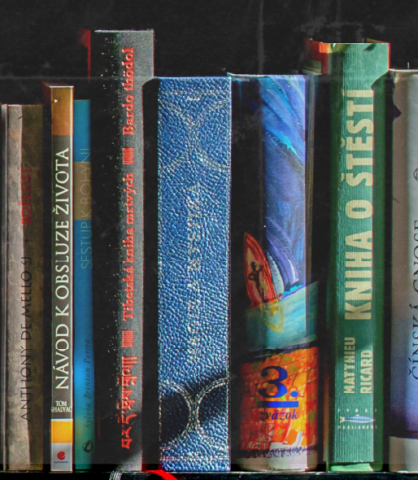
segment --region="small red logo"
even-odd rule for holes
[[[57,458],[60,460],[64,460],[65,458],[65,452],[63,451],[61,451],[57,453]]]

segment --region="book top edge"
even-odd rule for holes
[[[182,77],[154,77],[149,81],[153,81],[165,83],[173,82],[186,84],[189,83],[195,83],[204,81],[207,84],[215,82],[219,84],[230,84],[232,81],[232,79],[226,76],[196,76]]]
[[[376,46],[380,45],[381,46],[388,46],[391,44],[388,42],[345,42],[347,43],[341,42],[323,42],[311,39],[305,39],[305,41],[312,43],[330,46],[342,46],[340,47],[347,46],[361,46],[365,47]]]
[[[418,74],[418,69],[400,69],[390,68],[389,71],[390,74],[409,74],[414,75]]]
[[[44,104],[38,103],[40,104],[19,104],[15,103],[9,104],[5,103],[7,104],[1,104],[2,107],[8,107],[6,108],[14,107],[12,108],[20,107],[18,108],[25,107],[42,107],[40,108],[44,107]]]
[[[135,29],[124,29],[122,30],[94,30],[94,33],[131,33],[135,32],[140,33],[154,33],[154,30],[152,29],[137,30]]]
[[[296,73],[292,74],[235,74],[227,72],[227,76],[233,79],[238,79],[243,80],[247,79],[251,80],[252,79],[275,78],[282,78],[286,79],[306,77],[310,78],[310,76],[308,75]]]

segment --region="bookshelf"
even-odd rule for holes
[[[119,2],[108,0],[45,0],[28,3],[20,0],[2,0],[0,7],[2,26],[0,30],[0,101],[6,103],[31,103],[42,101],[39,80],[63,80],[83,88],[85,72],[85,51],[74,39],[78,27],[90,29],[155,29],[156,76],[223,76],[225,72],[254,74],[267,73],[287,73],[299,65],[303,37],[307,36],[326,41],[360,41],[365,37],[391,42],[393,66],[406,68],[406,64],[418,56],[418,4],[405,0],[353,0],[346,2],[339,0],[130,0]],[[175,474],[176,478],[196,480],[211,478],[224,479],[249,477],[253,480],[272,478],[290,479],[293,475],[275,473],[265,474],[233,472],[229,474]],[[371,476],[377,479],[404,478],[400,474],[376,473]],[[139,473],[135,474],[123,474],[123,478],[146,478],[152,474]],[[336,478],[340,475],[320,472],[302,474],[308,478],[318,474]],[[109,478],[110,472],[94,472],[101,478]],[[232,426],[233,434],[237,427],[236,422]],[[77,473],[83,477],[90,473]],[[352,475],[348,474],[344,476],[351,479]],[[150,445],[156,442],[150,438]]]

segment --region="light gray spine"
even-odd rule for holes
[[[412,450],[408,447],[413,438],[418,439],[418,354],[418,220],[418,70],[408,71],[391,70],[391,74],[394,84],[393,158],[392,242],[392,293],[391,380],[390,470],[395,471],[404,470],[417,471],[416,450],[411,457]]]
[[[42,156],[42,106],[4,105],[2,109],[4,128],[3,140],[5,144],[4,149],[2,186],[3,191],[2,246],[2,305],[3,367],[4,437],[3,470],[38,470],[43,468],[43,323],[44,317],[43,294],[43,215]]]

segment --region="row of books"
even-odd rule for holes
[[[47,115],[42,105],[1,105],[3,161],[2,166],[2,404],[2,461],[4,469],[13,470],[42,469],[45,461],[44,446],[51,432],[52,450],[63,465],[72,465],[73,403],[77,409],[76,434],[83,440],[84,448],[77,451],[76,463],[82,466],[89,463],[89,445],[94,445],[94,384],[92,294],[90,127],[90,100],[73,102],[73,87],[50,87],[51,109]],[[51,424],[47,426],[44,411],[52,411]],[[77,321],[73,343],[73,321],[74,315]],[[54,156],[51,167],[50,154],[50,147]],[[52,389],[45,395],[52,378]],[[52,368],[50,358],[51,348],[53,352]],[[73,389],[73,377],[78,388]],[[73,137],[75,153],[73,166]],[[48,432],[47,438],[42,434]]]
[[[414,453],[416,448],[415,363],[416,256],[415,183],[418,179],[414,141],[418,72],[410,71],[389,71],[388,44],[324,44],[306,41],[304,71],[328,75],[278,75],[171,78],[153,78],[153,31],[96,31],[92,37],[91,113],[89,100],[73,100],[74,87],[50,85],[49,106],[2,105],[2,397],[2,453],[4,470],[34,470],[50,463],[52,472],[85,469],[101,464],[128,471],[141,470],[147,461],[169,471],[228,471],[231,467],[231,417],[239,412],[239,446],[234,462],[248,470],[311,470],[317,468],[320,437],[325,439],[325,462],[330,471],[371,471],[383,469],[384,427],[390,432],[390,469],[418,471]],[[389,291],[392,295],[391,397],[383,367]],[[142,456],[158,436],[157,463]],[[384,420],[385,401],[391,404],[390,428]],[[393,111],[393,169],[390,155]],[[237,372],[237,389],[230,379]]]

